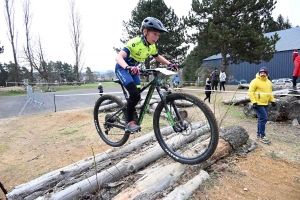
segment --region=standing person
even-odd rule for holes
[[[174,78],[173,79],[173,84],[176,89],[179,85],[180,81],[180,80],[177,74],[176,74]]]
[[[207,98],[209,103],[210,103],[211,89],[211,80],[210,82],[209,78],[206,79],[205,92],[206,96],[204,100],[204,103]]]
[[[225,87],[226,75],[224,70],[221,70],[221,72],[219,76],[220,84],[220,92],[222,89],[222,87],[225,92]]]
[[[141,88],[139,75],[140,73],[139,68],[137,67],[139,63],[144,61],[147,57],[152,56],[158,61],[168,66],[167,69],[174,71],[178,71],[177,65],[172,63],[163,57],[164,56],[159,55],[155,44],[159,38],[160,34],[168,31],[161,22],[157,19],[153,17],[146,17],[142,22],[141,28],[142,36],[134,38],[128,41],[126,45],[119,53],[116,58],[115,72],[121,83],[125,87],[129,94],[129,98],[127,101],[127,124],[124,131],[134,132],[138,131],[140,127],[134,119],[133,114],[134,116],[135,107],[138,102],[140,98],[139,89]]]
[[[268,144],[272,142],[270,140],[266,138],[265,127],[268,120],[268,105],[270,101],[273,107],[277,106],[276,105],[274,97],[272,93],[272,83],[268,78],[268,71],[266,67],[262,67],[256,75],[256,79],[255,77],[250,83],[249,89],[248,91],[248,95],[252,104],[253,104],[253,108],[256,113],[258,118],[257,131],[257,139],[263,143]]]
[[[292,90],[297,90],[296,83],[297,78],[300,76],[300,57],[298,53],[298,50],[294,50],[293,54],[292,55],[293,62],[294,64],[293,79],[293,85]]]
[[[101,83],[99,83],[98,86],[98,88],[100,96],[102,96],[103,92],[103,87]]]
[[[218,91],[217,90],[218,82],[218,78],[217,69],[216,67],[215,69],[212,73],[212,90]]]

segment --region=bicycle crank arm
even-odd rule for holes
[[[106,125],[113,127],[119,128],[120,129],[124,129],[125,131],[125,126],[124,125],[120,125],[109,122],[106,122]]]

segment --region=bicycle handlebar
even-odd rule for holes
[[[161,73],[168,76],[173,75],[177,74],[176,73],[172,71],[165,68],[157,68],[153,69],[140,69],[140,75],[143,76],[148,76],[152,74],[157,74]]]

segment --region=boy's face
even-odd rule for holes
[[[159,38],[159,36],[162,34],[158,31],[156,31],[150,30],[152,31],[147,31],[147,29],[144,29],[144,35],[148,34],[147,35],[147,41],[151,44],[155,44]]]

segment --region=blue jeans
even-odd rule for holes
[[[254,109],[258,117],[257,132],[257,136],[260,137],[264,137],[266,135],[265,132],[265,126],[268,120],[268,106],[264,106],[258,105],[257,109]]]

